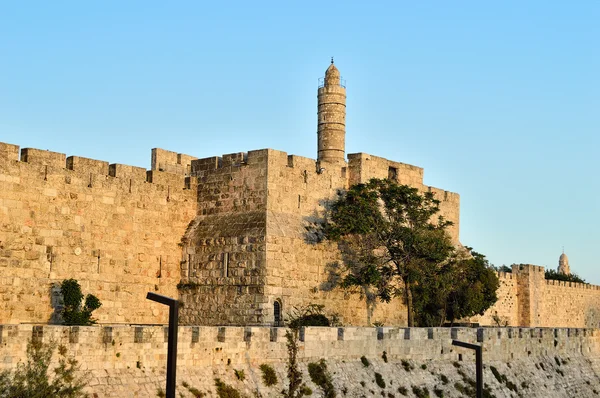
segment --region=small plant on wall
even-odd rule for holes
[[[84,298],[80,285],[76,279],[68,279],[63,281],[60,285],[64,303],[64,307],[61,312],[64,325],[89,325],[93,324],[97,321],[92,318],[92,312],[97,309],[102,305],[100,301],[96,296],[89,294]]]

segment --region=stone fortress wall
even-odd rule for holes
[[[491,365],[515,385],[522,396],[543,397],[592,397],[600,388],[600,331],[596,329],[502,328],[362,328],[352,327],[336,328],[310,327],[300,330],[298,346],[298,360],[303,379],[317,395],[319,390],[311,381],[307,373],[307,363],[326,359],[338,396],[362,397],[380,395],[381,391],[397,395],[397,388],[414,386],[441,389],[448,398],[462,396],[455,386],[457,382],[467,385],[462,374],[475,379],[473,351],[451,345],[453,339],[483,345],[484,380],[496,397],[514,397],[506,383],[498,382],[491,371]],[[0,370],[14,368],[18,362],[24,360],[27,341],[32,339],[67,347],[67,355],[74,355],[89,376],[88,391],[96,397],[155,397],[158,386],[164,388],[168,329],[160,326],[102,326],[80,327],[18,325],[0,325]],[[188,326],[179,328],[178,345],[177,390],[185,397],[192,397],[182,382],[216,397],[214,379],[218,378],[237,389],[245,396],[276,397],[287,385],[287,348],[284,328],[252,327],[206,327]],[[264,386],[259,368],[260,364],[270,364],[277,373],[278,384],[271,387]],[[376,386],[374,372],[378,372],[386,382],[386,388]],[[237,380],[235,370],[244,370],[244,380]],[[371,364],[366,368],[361,362],[363,355]],[[444,384],[440,375],[445,375],[448,379]],[[406,363],[412,368],[403,369]]]
[[[181,297],[184,304],[182,318],[186,324],[245,325],[270,324],[275,320],[274,307],[276,300],[284,312],[294,307],[310,304],[324,304],[328,313],[338,313],[345,324],[367,325],[366,305],[358,296],[327,288],[330,265],[341,259],[335,244],[317,241],[311,229],[322,216],[327,203],[354,183],[365,182],[372,178],[394,178],[400,182],[410,184],[424,191],[433,191],[441,201],[442,214],[454,223],[450,231],[453,240],[458,244],[459,216],[459,195],[423,185],[423,169],[365,154],[349,154],[349,162],[321,163],[312,159],[269,149],[195,160],[191,161],[191,172],[198,180],[198,214],[184,238],[184,260],[190,263],[182,267],[182,277],[185,285]],[[405,308],[399,299],[389,304],[378,304],[371,320],[394,324],[405,324]]]
[[[600,328],[600,286],[588,284],[550,280],[545,279],[545,268],[540,266],[522,264],[512,266],[512,273],[499,272],[500,287],[497,292],[498,300],[483,316],[473,317],[471,321],[485,325],[510,326],[547,327],[585,327]],[[501,321],[499,325],[494,319],[494,314]]]
[[[100,161],[31,148],[19,150],[19,146],[0,143],[0,323],[47,323],[53,316],[52,284],[73,277],[81,283],[83,292],[96,294],[104,304],[94,314],[101,323],[165,323],[168,315],[163,306],[145,300],[145,292],[152,291],[176,297],[180,273],[181,248],[179,244],[188,224],[196,215],[197,203],[194,179],[171,173]],[[162,151],[154,151],[154,157],[160,159]]]
[[[327,312],[339,314],[346,325],[366,325],[366,305],[358,296],[327,288],[328,264],[340,260],[338,249],[330,243],[316,243],[309,229],[321,215],[326,202],[351,184],[392,173],[399,182],[433,191],[441,198],[444,217],[454,221],[453,239],[458,240],[459,195],[423,185],[421,168],[363,154],[350,154],[348,164],[329,165],[319,171],[317,161],[269,149],[202,159],[154,148],[150,170],[45,151],[0,143],[0,298],[0,321],[7,323],[48,323],[54,312],[52,285],[70,277],[79,280],[85,293],[97,294],[104,306],[95,313],[100,323],[129,323],[154,324],[166,322],[166,309],[145,299],[148,290],[182,299],[181,321],[186,324],[242,325],[274,325],[274,302],[279,301],[283,315],[293,307],[310,303],[325,304]],[[600,286],[544,280],[542,267],[525,266],[510,273],[499,273],[501,284],[496,305],[472,321],[484,325],[507,324],[513,326],[574,327],[600,327]],[[389,304],[378,304],[370,320],[395,325],[405,325],[405,307],[398,299]]]

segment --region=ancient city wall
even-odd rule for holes
[[[545,271],[544,267],[524,264],[514,265],[511,273],[498,273],[500,287],[497,293],[499,301],[482,316],[473,317],[469,321],[487,325],[501,325],[539,327],[580,327],[595,328],[600,327],[600,286],[588,284],[550,280],[544,279]]]
[[[499,272],[498,277],[500,284],[497,293],[498,301],[481,316],[478,315],[471,318],[469,321],[482,325],[501,326],[519,326],[519,313],[518,300],[517,277],[511,273]]]
[[[484,381],[495,397],[508,397],[518,393],[534,397],[592,397],[600,388],[600,332],[596,329],[489,328],[347,328],[306,328],[300,331],[298,346],[299,367],[308,386],[318,395],[319,388],[310,380],[306,370],[307,363],[326,360],[337,395],[355,397],[394,394],[402,387],[410,391],[413,387],[439,389],[448,397],[463,396],[456,383],[466,386],[474,379],[474,357],[472,351],[451,345],[453,339],[483,345]],[[158,387],[164,386],[168,329],[164,327],[103,326],[75,327],[18,325],[0,325],[0,370],[14,368],[17,363],[24,360],[27,340],[34,339],[67,347],[67,356],[74,356],[89,374],[89,392],[98,397],[154,397]],[[247,396],[276,397],[287,384],[287,342],[284,328],[246,327],[189,327],[179,327],[178,344],[177,391],[185,397],[193,396],[183,383],[216,397],[214,379],[219,378]],[[278,383],[271,387],[265,386],[259,368],[260,364],[270,364],[276,371]],[[491,366],[507,380],[502,382],[494,377]],[[384,388],[375,382],[375,371],[385,383]],[[243,381],[235,377],[235,371],[244,371]],[[362,363],[361,356],[369,362],[368,367]]]
[[[313,304],[325,304],[325,312],[330,315],[337,314],[343,324],[360,325],[364,326],[377,321],[392,325],[406,324],[406,310],[399,299],[394,300],[389,304],[378,303],[369,320],[366,303],[358,294],[352,294],[333,288],[331,276],[332,265],[342,259],[336,244],[320,240],[318,224],[322,219],[326,206],[348,187],[349,172],[345,164],[322,162],[317,166],[316,160],[292,155],[288,156],[285,152],[271,151],[269,158],[268,180],[269,186],[267,221],[267,263],[268,271],[266,291],[270,304],[267,318],[272,317],[274,304],[277,299],[282,305],[284,312],[289,313],[293,308]]]
[[[148,290],[168,295],[177,295],[176,286],[180,279],[181,249],[178,245],[189,222],[195,217],[197,202],[194,182],[182,175],[117,164],[31,148],[20,149],[15,145],[0,143],[0,296],[0,321],[4,323],[48,322],[53,314],[52,285],[70,277],[80,281],[84,293],[94,293],[104,304],[94,315],[103,323],[135,322],[144,323],[163,323],[167,320],[165,308],[145,300]]]
[[[541,293],[536,299],[541,302],[540,319],[539,326],[547,327],[550,325],[581,325],[585,327],[600,327],[600,286],[560,281],[544,280],[541,285]]]
[[[266,277],[266,251],[265,247],[267,192],[267,160],[271,150],[259,150],[246,153],[239,153],[191,161],[191,173],[198,178],[198,215],[183,238],[182,281],[179,291],[182,302],[181,318],[183,323],[213,325],[239,324],[250,325],[263,324],[264,288]]]

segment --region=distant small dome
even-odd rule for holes
[[[557,272],[561,274],[570,275],[570,268],[568,259],[567,255],[563,252],[559,258],[559,265],[557,271]]]
[[[563,252],[559,258],[559,264],[563,263],[564,264],[568,264],[568,260],[569,262],[567,255],[564,253]]]

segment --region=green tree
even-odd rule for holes
[[[440,203],[431,192],[421,193],[415,188],[389,181],[373,179],[366,184],[359,184],[350,188],[347,193],[332,204],[324,231],[327,238],[338,242],[344,264],[341,269],[345,274],[337,284],[344,289],[359,288],[367,300],[366,292],[370,292],[383,301],[389,301],[392,297],[401,295],[407,306],[408,326],[438,326],[450,321],[482,313],[497,300],[496,291],[499,285],[496,273],[481,254],[464,250],[456,251],[446,231],[452,223],[438,215]]]
[[[583,283],[587,283],[587,282],[576,274],[574,273],[568,274],[570,275],[560,273],[552,269],[547,269],[545,272],[545,279],[562,281],[569,282]]]
[[[332,204],[325,228],[325,236],[329,239],[340,242],[349,247],[348,242],[356,241],[359,236],[364,240],[372,242],[378,248],[372,251],[377,260],[361,262],[367,272],[369,280],[363,279],[355,281],[359,284],[372,281],[380,299],[386,301],[401,293],[407,306],[408,326],[415,326],[414,315],[413,291],[423,268],[441,265],[450,258],[454,249],[445,229],[453,223],[438,215],[440,201],[430,192],[421,193],[415,188],[398,184],[389,180],[372,179],[366,184],[357,184],[352,187],[340,198]],[[352,284],[353,278],[344,279],[347,284]]]
[[[84,296],[81,290],[81,287],[77,280],[73,279],[66,279],[61,284],[61,290],[63,297],[64,307],[61,313],[65,325],[90,325],[96,322],[92,317],[92,312],[101,307],[101,302],[96,296],[89,294],[85,297],[85,301],[82,307],[82,303]]]
[[[0,373],[0,396],[7,398],[49,398],[53,397],[64,398],[76,398],[88,396],[82,391],[86,385],[85,376],[79,375],[80,370],[77,361],[72,358],[66,358],[66,348],[60,346],[59,351],[60,356],[58,366],[49,371],[51,360],[55,347],[53,343],[45,344],[39,341],[29,341],[27,347],[27,362],[18,364],[14,372],[6,371]]]
[[[415,287],[415,305],[420,307],[414,311],[418,315],[417,324],[424,326],[441,326],[447,321],[451,322],[478,314],[482,315],[491,306],[497,301],[496,292],[499,286],[499,281],[495,270],[488,262],[483,255],[476,252],[472,252],[468,251],[456,253],[449,261],[436,267],[425,267],[419,270],[418,283]]]
[[[365,299],[367,318],[367,324],[371,326],[372,320],[372,316],[377,303],[378,291],[385,283],[379,271],[382,259],[376,254],[379,244],[373,234],[357,235],[346,235],[343,240],[340,240],[338,246],[342,255],[342,262],[333,264],[336,282],[339,286],[348,291],[359,294],[361,299]]]

